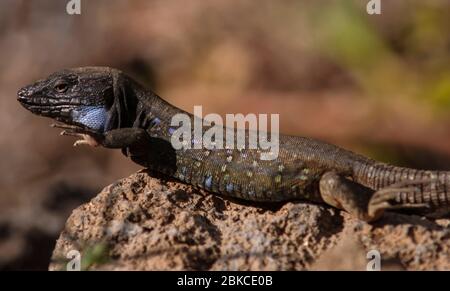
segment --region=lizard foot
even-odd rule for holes
[[[51,127],[63,129],[63,131],[59,134],[62,136],[73,136],[81,139],[74,141],[76,142],[72,145],[75,147],[82,145],[88,145],[93,147],[97,147],[101,144],[93,137],[92,137],[88,131],[80,127],[72,125],[60,124],[51,124]]]
[[[431,206],[427,203],[422,203],[417,201],[417,194],[421,194],[421,189],[416,186],[433,181],[430,179],[423,179],[419,180],[407,180],[398,182],[375,192],[368,203],[368,215],[374,219],[381,216],[384,211],[389,210],[403,209],[426,208]]]

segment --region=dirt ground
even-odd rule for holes
[[[353,219],[346,213],[324,206],[298,202],[259,204],[238,201],[210,194],[155,174],[141,171],[106,188],[91,201],[74,210],[58,240],[53,255],[50,270],[66,270],[66,255],[73,250],[81,252],[82,269],[95,270],[367,270],[371,257],[367,257],[371,250],[379,253],[381,260],[380,270],[450,270],[450,219],[427,219],[420,216],[389,213],[376,223],[370,224]],[[93,253],[93,249],[102,250]]]

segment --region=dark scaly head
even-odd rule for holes
[[[125,84],[128,80],[121,71],[106,67],[85,67],[81,68],[67,69],[55,73],[44,79],[20,89],[17,94],[19,102],[27,109],[33,113],[42,116],[49,117],[66,124],[76,126],[82,129],[100,134],[112,129],[131,126],[129,122],[133,119],[126,115],[132,114],[134,108],[130,108],[135,102],[132,92],[128,92]]]

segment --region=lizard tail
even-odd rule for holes
[[[395,166],[383,163],[375,162],[373,163],[366,163],[357,165],[354,169],[353,177],[354,181],[375,190],[379,190],[388,187],[396,187],[400,188],[409,187],[416,187],[418,191],[401,192],[398,196],[399,202],[415,204],[416,203],[429,203],[435,206],[446,206],[450,205],[450,171],[436,171],[420,170]]]

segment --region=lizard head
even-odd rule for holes
[[[90,132],[101,134],[108,130],[128,126],[125,121],[130,120],[123,114],[129,114],[130,110],[127,106],[133,103],[132,97],[125,92],[127,86],[123,85],[127,79],[120,70],[104,67],[82,67],[84,68],[65,69],[52,74],[45,79],[36,82],[20,89],[17,94],[18,101],[27,109],[33,113],[42,116],[49,117],[65,124],[75,126]]]

